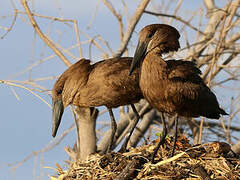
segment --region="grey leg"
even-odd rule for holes
[[[114,140],[117,127],[117,126],[113,113],[111,108],[108,108],[109,114],[110,114],[111,122],[111,136],[110,141],[107,152],[110,152],[112,149],[113,143],[114,145]]]
[[[136,119],[135,117],[132,123],[132,126],[129,133],[124,142],[120,150],[118,151],[121,152],[125,152],[126,150],[127,145],[130,138],[136,126],[139,121],[140,117],[134,105],[132,104],[130,104],[132,108],[134,113],[135,113],[136,117]]]
[[[161,116],[163,124],[163,131],[159,142],[157,146],[154,151],[151,159],[152,163],[154,163],[154,159],[157,153],[157,152],[162,144],[164,144],[167,133],[166,122],[165,123],[165,118],[162,112],[161,115]]]
[[[172,149],[171,157],[173,157],[176,146],[177,136],[178,138],[178,133],[177,129],[178,131],[177,125],[178,127],[178,115],[176,115],[175,119],[174,123],[175,121],[175,130],[174,139],[174,143]]]

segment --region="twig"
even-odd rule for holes
[[[5,34],[1,36],[1,39],[3,39],[12,29],[15,24],[17,17],[18,13],[17,9],[14,8],[14,17],[12,23],[8,29],[7,30]]]
[[[230,63],[238,54],[238,52],[231,54],[223,63],[222,65],[226,65]],[[217,67],[215,71],[212,73],[211,77],[212,79],[224,68],[220,66],[218,67]]]
[[[175,17],[180,8],[182,4],[182,0],[179,0],[174,10],[173,15],[175,15]],[[166,24],[172,24],[173,18],[170,18],[168,23]],[[169,1],[168,5],[170,6],[170,2],[172,1]],[[171,8],[166,8],[166,13],[168,9],[169,9]]]
[[[10,82],[11,83],[20,84],[29,85],[38,89],[32,89],[28,88],[31,90],[33,90],[39,92],[44,92],[49,90],[45,88],[44,87],[39,85],[32,81],[25,81],[11,80],[0,80],[0,83]]]
[[[200,31],[201,30],[193,26],[188,22],[182,19],[181,17],[174,15],[165,14],[161,13],[157,13],[149,11],[144,11],[144,13],[156,16],[161,16],[166,17],[173,18],[185,24],[192,29],[204,35],[206,34],[204,32]]]
[[[129,22],[129,15],[127,6],[124,0],[121,0],[123,6],[126,16],[127,22]]]
[[[145,163],[148,162],[146,158],[140,156],[138,157],[134,157],[129,164],[127,164],[125,168],[122,171],[115,179],[116,180],[125,180],[134,179],[137,175],[139,171],[143,168]]]
[[[21,0],[21,2],[24,7],[29,18],[31,22],[33,27],[39,35],[44,42],[55,52],[64,63],[68,66],[72,65],[71,64],[68,60],[54,44],[51,40],[44,35],[37,24],[27,4],[26,0]]]
[[[92,16],[90,21],[87,26],[87,29],[90,29],[90,27],[92,24],[96,16],[98,8],[99,8],[100,2],[99,0],[94,11],[94,14]]]
[[[127,46],[132,34],[134,30],[136,25],[140,19],[145,9],[150,1],[151,0],[142,0],[138,7],[137,8],[135,13],[132,17],[129,24],[128,25],[126,32],[124,35],[124,37],[119,49],[116,52],[113,56],[114,57],[118,57],[122,56],[122,55],[126,49]]]
[[[222,124],[221,124],[217,121],[218,122],[214,122],[210,121],[212,122],[208,121],[210,122],[204,122],[203,125],[206,126],[213,127],[217,127],[222,128]],[[230,126],[229,128],[233,131],[238,131],[239,132],[240,131],[240,127],[234,126]],[[201,122],[200,122],[196,120],[195,122],[196,122],[199,126]],[[238,113],[240,112],[239,110]]]
[[[34,92],[30,89],[24,86],[17,84],[2,80],[0,80],[0,83],[6,84],[12,86],[19,87],[24,89],[28,91],[37,97],[41,100],[51,108],[52,108],[50,104],[46,102],[43,98]]]
[[[89,39],[90,43],[89,41],[89,57],[91,60],[91,45],[93,44],[98,50],[104,54],[107,54],[98,42],[95,41],[96,38],[99,38],[97,37],[101,35],[95,35],[94,37],[90,37],[87,33],[80,31],[81,34],[84,34],[82,35]]]
[[[14,74],[8,77],[12,79],[17,77],[18,76],[19,76],[29,71],[29,70],[34,68],[35,67],[36,67],[41,64],[51,59],[52,59],[58,55],[54,54],[53,54],[49,56],[39,60],[34,63],[28,67],[24,70],[15,74]],[[76,48],[78,46],[77,44],[75,45],[70,46],[72,47],[67,48],[68,50]],[[90,41],[87,41],[88,44]]]
[[[118,21],[120,28],[120,40],[123,41],[123,35],[124,37],[123,30],[122,16],[116,12],[114,8],[111,3],[107,0],[102,0],[103,2],[106,6],[112,13],[116,18]]]
[[[83,58],[83,52],[82,51],[80,38],[79,33],[78,24],[77,20],[72,21],[74,22],[74,28],[76,36],[78,46],[80,55],[80,58]]]
[[[97,38],[98,40],[103,42],[113,56],[114,53],[108,42],[109,41],[107,41],[104,39],[103,38],[101,35],[98,35]],[[107,54],[106,52],[105,54]]]
[[[47,16],[40,14],[39,14],[35,12],[33,13],[32,11],[32,16],[41,17],[42,18],[49,19],[53,21],[65,22],[63,23],[66,25],[70,26],[72,25],[65,23],[68,22],[72,22],[73,24],[74,20],[70,19],[59,18],[57,17]],[[18,14],[28,14],[26,12],[20,11],[18,9]]]
[[[74,129],[75,125],[76,124],[72,124],[69,128],[65,130],[62,134],[53,140],[48,143],[45,147],[37,151],[34,151],[23,159],[23,160],[16,162],[8,164],[8,166],[12,167],[13,165],[12,170],[18,169],[17,168],[20,166],[25,162],[32,158],[32,157],[36,156],[40,153],[44,153],[51,150],[55,147],[61,143],[61,142],[65,137],[67,135]]]

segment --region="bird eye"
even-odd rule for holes
[[[154,34],[154,32],[150,32],[147,37],[147,38],[151,38]]]
[[[62,89],[58,89],[56,92],[58,93],[56,94],[61,94],[62,93]]]

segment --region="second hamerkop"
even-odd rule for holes
[[[178,116],[195,117],[203,116],[212,119],[219,119],[221,115],[228,115],[223,109],[219,107],[219,104],[215,95],[208,87],[200,76],[201,72],[193,62],[181,60],[171,60],[165,61],[162,57],[163,52],[172,51],[177,51],[180,47],[178,39],[180,38],[180,34],[174,27],[164,24],[152,24],[145,27],[140,31],[139,36],[138,43],[130,69],[130,75],[136,71],[133,70],[137,67],[140,67],[139,73],[140,75],[139,84],[145,99],[149,102],[149,104],[160,112],[168,113],[168,114],[176,116],[175,121],[175,142],[173,148],[172,155],[173,155],[176,142]],[[157,147],[156,148],[153,155],[152,160],[153,161],[158,149],[165,139],[167,132],[165,120],[163,116],[163,133]]]

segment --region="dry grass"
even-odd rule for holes
[[[123,153],[118,153],[114,152],[106,154],[102,156],[98,154],[91,155],[86,162],[76,162],[72,163],[68,170],[64,171],[58,167],[58,177],[51,179],[64,180],[87,179],[108,179],[106,180],[115,179],[239,179],[240,175],[240,159],[233,154],[229,145],[221,142],[216,142],[194,146],[191,145],[186,137],[180,136],[177,142],[177,149],[174,157],[169,158],[173,142],[173,138],[168,138],[164,146],[160,148],[155,159],[157,163],[153,165],[150,161],[153,151],[157,141],[153,141],[151,144],[131,149],[130,152]]]

